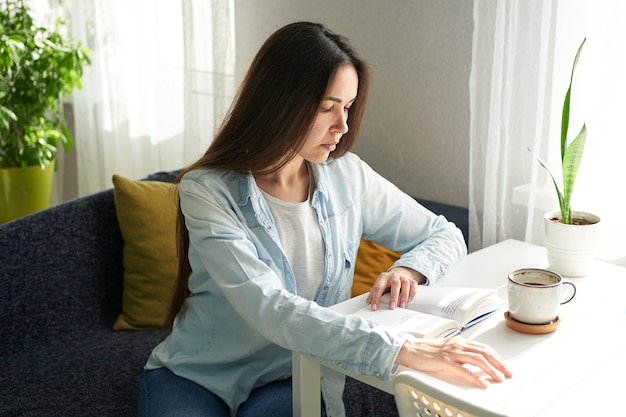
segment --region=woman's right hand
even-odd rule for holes
[[[485,389],[490,385],[486,378],[485,374],[491,377],[495,382],[502,382],[506,378],[512,377],[512,373],[501,356],[496,353],[492,348],[482,343],[458,337],[446,339],[409,339],[402,347],[396,359],[396,363],[416,370],[430,373],[441,377],[471,384]],[[463,365],[471,365],[480,369],[475,371]]]

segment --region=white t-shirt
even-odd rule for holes
[[[272,196],[261,190],[267,202],[275,222],[283,248],[295,277],[298,295],[310,300],[315,299],[323,279],[324,267],[324,245],[316,214],[308,199],[304,202],[298,203],[286,202]]]

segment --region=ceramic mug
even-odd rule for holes
[[[526,268],[513,271],[509,274],[507,282],[509,314],[516,321],[529,324],[545,324],[557,319],[559,306],[572,300],[576,293],[576,287],[573,282],[563,278],[560,274],[550,270],[533,268]]]

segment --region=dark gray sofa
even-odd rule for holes
[[[123,241],[117,221],[112,189],[68,202],[0,226],[0,417],[17,416],[134,416],[138,382],[149,351],[168,334],[166,330],[146,331],[113,331],[113,324],[121,310],[123,269],[122,264]],[[397,416],[393,397],[349,379],[346,389],[345,398],[349,416]],[[432,210],[445,215],[459,226],[467,237],[467,210],[459,208],[424,202]],[[153,180],[172,181],[173,173],[158,173],[147,178]]]

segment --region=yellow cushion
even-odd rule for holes
[[[177,207],[176,203],[177,185],[169,183],[153,181],[136,181],[114,174],[113,178],[116,212],[120,228],[124,241],[123,255],[124,277],[122,311],[114,325],[114,330],[143,330],[161,328],[166,318],[177,273],[176,237],[175,230]]]
[[[368,240],[362,239],[357,253],[357,257],[355,265],[355,271],[352,289],[352,295],[353,297],[369,291],[379,274],[387,270],[400,257],[400,253],[392,251]]]

